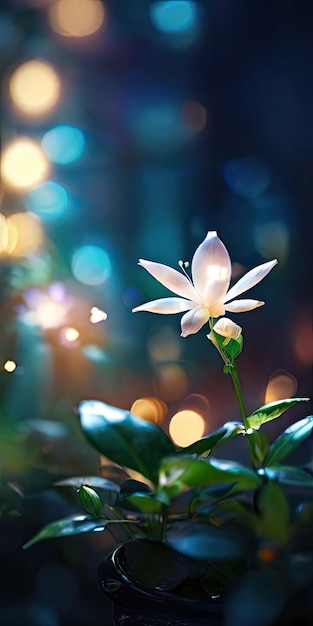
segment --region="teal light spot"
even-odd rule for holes
[[[25,202],[26,207],[29,211],[39,215],[44,220],[54,219],[57,218],[65,212],[68,206],[68,195],[65,189],[60,185],[52,181],[47,181],[30,191],[26,197]]]
[[[105,250],[97,246],[87,245],[79,248],[73,253],[71,264],[73,275],[80,282],[89,285],[99,285],[105,282],[111,274],[112,270],[111,262],[109,256]]]
[[[150,10],[151,19],[154,25],[157,29],[166,33],[185,33],[196,26],[197,14],[195,4],[190,0],[172,0],[170,1],[157,1],[152,4]]]
[[[42,148],[49,159],[54,162],[60,164],[68,164],[74,162],[83,154],[85,146],[85,139],[81,130],[75,127],[68,125],[58,125],[46,132],[41,143]]]

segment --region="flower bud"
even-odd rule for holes
[[[234,323],[230,318],[222,317],[217,320],[213,327],[214,332],[226,338],[223,345],[227,345],[231,339],[238,339],[242,332],[242,328],[238,325]],[[212,331],[207,337],[216,345],[216,340]]]
[[[80,501],[85,510],[90,514],[96,517],[103,515],[103,505],[101,500],[98,494],[91,488],[87,486],[82,485],[78,490]]]

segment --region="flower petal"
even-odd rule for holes
[[[230,282],[231,272],[231,261],[227,249],[218,237],[216,231],[209,231],[205,239],[196,250],[192,260],[192,276],[195,288],[199,294],[204,305],[209,306],[215,302],[224,298]]]
[[[139,260],[139,265],[143,267],[157,280],[168,289],[176,294],[185,298],[191,298],[189,299],[199,301],[199,298],[192,284],[188,279],[188,278],[178,271],[166,265],[142,259]]]
[[[191,301],[180,298],[163,298],[148,302],[144,304],[138,306],[133,309],[132,308],[132,312],[145,311],[161,314],[173,314],[188,311],[192,308],[196,307],[197,305]]]
[[[200,330],[204,324],[208,321],[209,317],[209,313],[206,308],[201,307],[197,307],[184,314],[181,320],[181,329],[182,331],[181,336],[186,337],[191,334],[194,334]]]
[[[239,299],[227,304],[225,304],[225,310],[232,312],[238,313],[252,310],[261,306],[265,304],[264,301],[260,301],[252,299]]]
[[[278,262],[276,258],[275,260],[262,264],[254,268],[244,275],[227,293],[224,299],[224,302],[231,300],[254,286],[262,280],[271,270]]]
[[[213,327],[214,331],[220,335],[224,337],[229,338],[238,339],[242,332],[242,328],[227,317],[224,317],[217,320]]]

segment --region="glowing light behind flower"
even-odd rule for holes
[[[295,395],[297,388],[297,381],[295,377],[287,371],[283,370],[278,370],[271,375],[267,385],[265,396],[265,403],[269,403],[286,398],[292,397]]]
[[[177,412],[171,419],[169,426],[169,432],[172,439],[177,446],[186,447],[202,437],[205,431],[205,421],[201,415],[195,411],[189,409],[185,409]]]
[[[33,188],[41,182],[47,177],[49,170],[49,166],[48,161],[44,153],[38,144],[28,137],[20,137],[5,146],[2,153],[1,168],[1,175],[4,185],[11,190],[21,192]]]
[[[105,20],[105,5],[99,0],[54,0],[49,11],[49,19],[52,29],[59,35],[66,37],[84,37],[89,36],[97,32],[101,27]]]
[[[81,157],[85,148],[85,140],[84,135],[80,129],[70,125],[63,124],[54,127],[46,132],[41,142],[42,149],[47,156],[52,162],[63,165],[69,164],[75,161]]]
[[[22,113],[27,116],[33,117],[40,116],[47,113],[53,109],[59,100],[61,87],[58,75],[55,69],[49,64],[39,60],[31,60],[20,65],[12,74],[9,83],[9,89],[12,101],[15,107]]]
[[[159,425],[163,423],[167,414],[168,409],[166,403],[158,398],[152,397],[144,397],[136,400],[132,405],[130,410],[132,414],[136,415],[147,421],[154,423]]]
[[[112,271],[112,267],[108,252],[99,246],[87,245],[77,249],[72,256],[71,265],[73,274],[78,281],[87,285],[99,285],[105,282],[110,276]]]
[[[40,218],[45,221],[57,219],[63,215],[68,207],[68,194],[64,187],[57,183],[49,180],[38,186],[29,192],[25,199],[25,204],[28,210],[33,212],[40,216]]]

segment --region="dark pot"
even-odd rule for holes
[[[102,593],[112,600],[113,608],[114,626],[221,626],[222,620],[221,605],[219,599],[206,598],[195,590],[194,599],[189,588],[186,594],[187,587],[178,580],[177,588],[170,590],[147,588],[129,576],[125,556],[125,544],[118,548],[100,564],[98,572],[98,584]],[[176,585],[172,578],[172,587]]]

